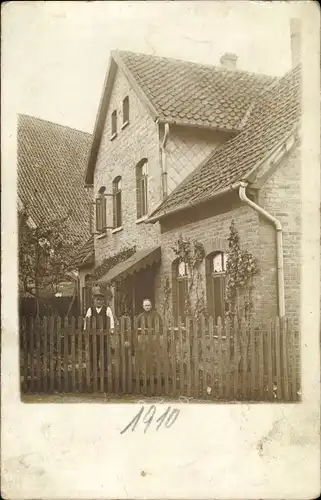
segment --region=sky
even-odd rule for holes
[[[2,9],[2,60],[6,81],[10,81],[10,101],[15,113],[24,113],[92,133],[104,80],[108,67],[110,51],[114,49],[127,50],[183,59],[202,63],[220,65],[219,58],[225,52],[235,52],[238,57],[238,67],[245,70],[276,75],[282,75],[291,68],[289,20],[292,12],[284,2],[278,2],[206,1],[182,2],[146,1],[128,2],[124,1],[72,2],[16,2],[8,2]]]

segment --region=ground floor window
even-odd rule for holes
[[[220,316],[223,321],[225,315],[226,307],[225,297],[226,281],[226,272],[227,254],[223,252],[214,252],[206,257],[206,281],[208,314],[213,317],[215,323]]]
[[[176,323],[178,323],[179,318],[183,319],[186,314],[186,307],[188,300],[188,265],[185,261],[177,260],[172,263],[172,286],[173,316]]]

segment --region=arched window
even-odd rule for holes
[[[226,272],[227,254],[223,252],[214,252],[206,257],[206,277],[207,299],[207,304],[209,316],[213,316],[215,323],[220,316],[223,321],[225,313],[225,302]]]
[[[148,210],[148,195],[147,197],[148,189],[148,160],[144,157],[136,166],[136,185],[137,207],[137,217],[138,219],[142,217],[147,214]]]
[[[114,228],[118,228],[121,227],[122,223],[122,209],[121,188],[121,178],[122,177],[118,176],[114,179],[113,184],[113,224]]]
[[[104,233],[106,230],[107,223],[106,218],[106,198],[105,194],[106,188],[107,187],[103,186],[98,190],[98,195],[95,202],[96,210],[96,231],[100,233]]]
[[[178,323],[179,318],[183,319],[185,315],[186,307],[186,303],[188,299],[188,275],[189,271],[187,263],[178,259],[173,262],[172,267],[172,290],[173,310],[173,314],[175,322]]]
[[[130,97],[126,96],[123,101],[123,129],[125,125],[129,123],[129,98]]]

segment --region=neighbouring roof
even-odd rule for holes
[[[17,133],[18,149],[18,195],[22,203],[28,206],[31,218],[36,224],[45,219],[50,220],[65,216],[70,213],[70,227],[83,243],[90,236],[89,227],[89,210],[91,199],[90,193],[84,188],[84,177],[92,138],[90,134],[64,126],[49,122],[39,118],[21,114],[18,118],[18,129]]]
[[[90,266],[94,265],[95,260],[94,243],[94,236],[92,235],[85,243],[81,248],[73,261],[73,266],[79,269],[86,266]]]
[[[237,70],[231,70],[221,67],[200,64],[174,59],[124,51],[113,51],[109,68],[97,117],[91,153],[89,160],[86,180],[87,184],[92,184],[94,169],[109,103],[109,99],[117,67],[122,69],[142,100],[146,104],[154,119],[173,124],[201,127],[234,132],[241,130],[245,115],[253,101],[267,85],[276,80],[274,77]]]
[[[211,153],[208,158],[179,185],[150,216],[151,219],[156,220],[166,215],[202,202],[207,200],[239,181],[244,180],[254,167],[280,143],[299,121],[300,113],[300,67],[298,66],[279,80],[273,83],[257,100],[243,130],[235,137],[224,143]]]

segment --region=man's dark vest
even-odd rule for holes
[[[92,320],[94,316],[96,319],[96,328],[100,328],[99,327],[101,323],[101,319],[99,321],[99,318],[102,318],[103,320],[103,328],[106,329],[107,327],[107,321],[108,319],[106,315],[107,307],[104,305],[103,305],[99,313],[97,311],[95,306],[92,306],[91,308],[91,312],[92,314],[90,318],[90,326],[92,326]]]

